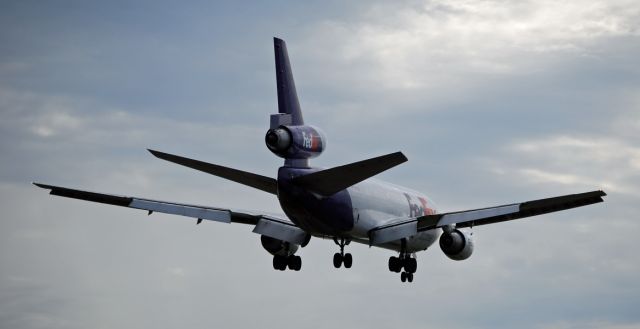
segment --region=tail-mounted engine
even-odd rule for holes
[[[439,240],[439,244],[441,249],[447,257],[453,260],[464,260],[468,258],[472,255],[474,247],[473,241],[471,236],[466,233],[456,229],[457,230],[446,230],[441,236]]]
[[[321,131],[317,128],[310,126],[303,125],[297,126],[288,126],[282,125],[271,129],[266,133],[265,142],[270,151],[283,158],[292,159],[305,159],[314,158],[321,154],[326,147],[326,139]]]

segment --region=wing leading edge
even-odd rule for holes
[[[51,195],[59,196],[88,201],[137,209],[146,210],[150,214],[154,212],[197,218],[197,224],[204,220],[228,223],[241,223],[255,226],[253,232],[296,244],[306,244],[310,236],[303,230],[286,219],[277,216],[230,209],[186,204],[133,197],[114,195],[80,190],[37,183],[33,184],[39,187],[50,190]]]
[[[380,226],[369,231],[371,245],[376,245],[408,237],[422,231],[443,227],[449,225],[454,225],[459,228],[490,224],[507,221],[575,208],[601,202],[606,193],[600,190],[576,194],[567,195],[512,204],[486,208],[423,216],[402,221],[395,221],[391,224]]]

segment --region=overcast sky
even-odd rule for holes
[[[637,253],[640,203],[640,4],[636,1],[351,1],[326,1],[196,2],[162,1],[0,1],[0,238],[0,328],[328,328],[520,328],[543,329],[596,328],[621,329],[640,328],[640,258]],[[31,185],[32,181],[164,200],[279,212],[275,196],[152,158],[146,147],[273,176],[282,162],[267,150],[263,141],[269,114],[277,111],[272,36],[286,39],[306,122],[321,127],[329,137],[328,150],[312,164],[329,167],[401,150],[410,161],[379,176],[426,193],[446,212],[600,189],[609,193],[605,203],[554,214],[475,228],[476,251],[466,262],[449,261],[436,246],[420,255],[414,284],[404,284],[386,268],[391,252],[352,244],[353,269],[334,269],[330,261],[337,248],[332,242],[315,239],[301,251],[303,271],[273,271],[270,258],[249,226],[206,223],[196,226],[194,220],[54,197]]]

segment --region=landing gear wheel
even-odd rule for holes
[[[285,257],[277,255],[276,254],[273,258],[273,268],[276,270],[284,271],[287,267],[287,260]]]
[[[296,256],[296,266],[295,271],[299,271],[300,270],[302,265],[302,261],[300,256]]]
[[[353,258],[350,253],[344,253],[344,247],[350,244],[351,240],[347,238],[342,238],[334,237],[333,240],[340,248],[340,252],[335,254],[334,253],[333,263],[335,268],[340,268],[344,264],[345,268],[349,268],[352,266]]]
[[[290,270],[299,271],[301,268],[301,257],[292,255],[293,256],[289,256],[287,260],[287,265]]]
[[[350,253],[346,253],[343,257],[343,260],[345,268],[351,268],[353,260],[352,255]]]
[[[405,258],[404,261],[404,268],[406,272],[411,273],[415,273],[417,269],[417,260],[414,258]]]
[[[401,267],[402,268],[400,259],[394,256],[393,256],[389,258],[388,267],[391,272],[395,272],[398,273],[401,271]]]
[[[402,282],[406,282],[407,278],[407,274],[406,272],[402,272],[401,275],[401,280]]]
[[[407,276],[407,281],[409,282],[413,282],[413,273],[408,273]]]
[[[343,258],[342,254],[338,253],[335,253],[333,259],[333,264],[335,268],[340,268],[342,264],[343,260]]]

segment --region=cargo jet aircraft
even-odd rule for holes
[[[273,268],[282,271],[286,269],[297,271],[301,270],[301,258],[295,254],[300,247],[305,247],[312,237],[332,239],[340,248],[333,258],[333,264],[336,268],[352,266],[352,255],[343,251],[352,242],[393,250],[399,254],[388,259],[388,270],[401,274],[401,280],[412,282],[417,268],[416,253],[427,249],[439,239],[439,246],[446,256],[454,260],[464,260],[471,256],[474,246],[471,235],[462,228],[495,223],[559,211],[601,202],[606,194],[602,190],[472,210],[440,213],[428,197],[415,191],[370,178],[407,160],[401,151],[328,169],[323,169],[310,166],[309,160],[321,154],[328,144],[325,136],[318,128],[305,124],[299,104],[285,42],[274,37],[278,108],[278,113],[270,116],[270,127],[265,136],[265,144],[271,152],[284,159],[284,165],[278,169],[277,178],[269,177],[153,150],[148,150],[158,158],[246,185],[276,195],[286,217],[244,210],[194,205],[99,193],[35,183],[39,187],[50,190],[50,194],[77,199],[145,210],[150,214],[157,212],[196,218],[199,225],[203,220],[251,225],[254,233],[259,233],[262,245],[273,257]]]

